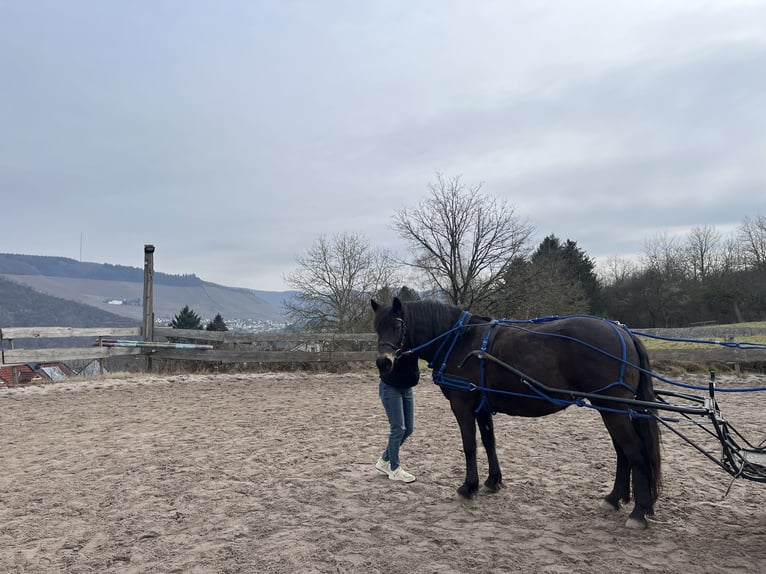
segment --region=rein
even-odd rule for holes
[[[446,339],[444,340],[434,356],[434,359],[427,366],[433,370],[433,363],[439,355],[447,342],[447,338],[454,333],[457,333],[450,346],[450,352],[447,353],[444,358],[445,363],[443,363],[441,369],[446,368],[446,361],[454,345],[462,330],[465,320],[470,314],[466,311],[464,311],[457,323],[450,329],[440,334],[428,341],[422,344],[407,350],[402,350],[402,348],[395,348],[392,344],[388,343],[391,346],[398,352],[400,356],[413,354],[433,344],[442,339]],[[406,327],[402,319],[397,319],[403,323],[403,330],[402,339],[404,339],[404,334]],[[400,344],[403,344],[403,340]]]
[[[476,411],[486,408],[489,412],[493,412],[489,402],[489,398],[485,382],[484,359],[480,358],[481,370],[480,385],[478,386],[463,378],[453,376],[446,373],[447,363],[458,340],[462,334],[467,320],[470,315],[469,311],[464,311],[453,327],[435,338],[409,351],[416,352],[430,345],[439,340],[443,339],[433,358],[428,365],[432,372],[432,378],[435,384],[462,390],[471,391],[480,388],[482,399]],[[490,341],[493,329],[499,322],[493,321],[489,327],[482,343],[482,352],[486,351]],[[437,360],[441,355],[441,363],[437,371],[435,367]]]
[[[459,338],[462,334],[470,313],[465,310],[456,323],[447,331],[422,344],[407,350],[402,350],[406,328],[402,319],[402,334],[399,347],[395,347],[397,357],[415,353],[441,340],[441,344],[427,367],[432,370],[432,378],[435,384],[465,391],[479,390],[482,398],[475,412],[485,409],[491,413],[496,414],[490,403],[490,392],[494,392],[528,397],[530,396],[497,389],[489,389],[486,384],[486,360],[499,363],[490,353],[490,348],[498,326],[513,326],[522,330],[529,330],[517,324],[527,322],[542,322],[541,320],[531,321],[512,321],[505,319],[494,320],[483,325],[486,329],[480,349],[471,353],[461,361],[460,366],[471,356],[478,358],[480,365],[480,380],[478,385],[466,379],[446,373],[447,362]],[[600,393],[614,386],[622,386],[634,393],[637,392],[624,382],[625,369],[627,365],[635,366],[627,361],[625,340],[619,336],[621,348],[619,357],[579,339],[559,334],[535,332],[536,334],[556,337],[575,341],[602,354],[615,359],[620,363],[620,374],[618,380],[596,391]],[[534,396],[562,406],[573,404],[580,406],[587,406],[582,399],[571,401],[556,398],[541,391],[540,387],[528,385]],[[620,326],[602,318],[618,333]],[[441,361],[438,370],[434,367],[441,355]],[[557,319],[560,317],[549,317],[547,321]]]

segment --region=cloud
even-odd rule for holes
[[[258,289],[285,289],[282,277],[318,235],[343,231],[366,234],[374,244],[400,252],[404,247],[389,226],[394,211],[422,200],[436,171],[484,184],[484,191],[507,198],[544,235],[573,239],[593,257],[639,252],[645,238],[668,228],[678,232],[704,223],[730,229],[762,204],[766,117],[760,110],[766,88],[766,7],[757,2],[572,2],[554,8],[535,2],[487,2],[479,11],[473,2],[364,3],[348,2],[177,2],[116,4],[75,0],[67,3],[4,3],[0,9],[0,65],[8,89],[0,91],[0,184],[8,251],[78,257],[82,234],[86,260],[142,266],[143,243],[156,244],[158,271],[197,274],[210,281]]]

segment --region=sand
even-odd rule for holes
[[[625,529],[626,510],[606,512],[597,505],[613,481],[614,453],[597,413],[577,407],[539,420],[495,416],[499,455],[507,489],[462,501],[454,491],[463,480],[464,464],[457,426],[439,389],[426,377],[416,389],[416,431],[402,450],[402,465],[419,479],[413,484],[394,483],[373,467],[386,442],[387,424],[377,396],[377,382],[372,371],[352,374],[284,373],[142,376],[62,383],[0,390],[0,572],[144,573],[299,572],[463,573],[468,572],[610,572],[725,573],[766,571],[766,485],[732,478],[670,433],[663,434],[664,488],[648,531]],[[722,395],[723,414],[748,436],[759,442],[766,429],[766,392]],[[763,379],[731,379],[733,384],[763,384]],[[482,455],[479,468],[484,481],[487,461]]]

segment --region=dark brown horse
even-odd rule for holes
[[[466,463],[465,482],[457,489],[460,495],[470,498],[479,490],[479,481],[476,457],[476,431],[477,423],[489,463],[489,475],[484,485],[492,493],[504,486],[496,452],[492,413],[499,412],[515,416],[536,417],[552,414],[578,402],[597,408],[610,435],[616,454],[616,473],[613,490],[605,497],[602,506],[613,509],[630,500],[632,479],[634,506],[625,525],[632,528],[646,528],[646,515],[652,515],[660,485],[659,428],[650,406],[655,400],[647,354],[642,344],[623,326],[599,317],[576,316],[525,321],[494,320],[469,314],[457,307],[431,301],[402,302],[396,297],[391,305],[381,305],[373,300],[374,328],[378,336],[377,368],[385,373],[403,353],[412,353],[429,362],[434,378],[449,401],[460,428]]]

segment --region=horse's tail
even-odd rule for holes
[[[642,452],[647,463],[647,469],[649,481],[651,500],[656,503],[661,487],[662,480],[661,473],[660,428],[655,416],[649,417],[640,416],[633,419],[633,423],[642,443]],[[655,402],[656,396],[653,387],[650,365],[648,353],[642,342],[632,335],[633,342],[638,353],[639,357],[640,376],[636,394],[637,400]],[[652,410],[650,414],[655,414],[656,410]]]

